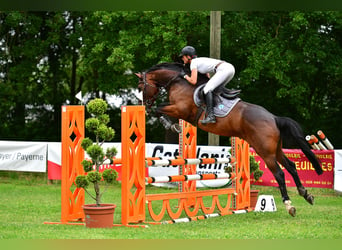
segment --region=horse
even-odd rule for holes
[[[158,116],[165,115],[179,119],[182,119],[196,126],[204,131],[227,137],[238,137],[248,142],[249,144],[263,160],[276,179],[285,208],[292,217],[296,216],[296,209],[292,204],[287,192],[284,173],[279,164],[280,163],[292,176],[297,188],[299,195],[303,197],[309,204],[314,205],[314,196],[308,192],[302,184],[297,172],[295,164],[286,157],[282,149],[283,143],[290,139],[300,148],[312,164],[318,176],[323,173],[321,163],[312,151],[304,136],[301,126],[297,122],[290,118],[277,116],[267,111],[264,107],[246,102],[240,99],[227,116],[223,117],[216,117],[216,123],[206,124],[201,124],[200,120],[204,118],[205,112],[195,104],[193,96],[195,91],[198,86],[188,83],[184,78],[180,77],[180,72],[188,70],[182,64],[176,63],[162,63],[153,66],[149,69],[141,73],[136,73],[139,79],[138,87],[143,93],[143,102],[150,111],[154,102],[164,94],[168,97],[169,103],[158,106],[156,111]],[[202,77],[199,81],[201,85],[207,80]]]

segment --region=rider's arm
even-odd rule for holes
[[[194,85],[197,83],[197,69],[195,68],[191,70],[191,76],[186,75],[184,78],[189,82]]]

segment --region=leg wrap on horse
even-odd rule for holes
[[[179,124],[175,123],[171,125],[171,130],[176,133],[180,134],[182,131],[182,130]]]
[[[172,125],[172,121],[167,118],[169,117],[161,116],[160,115],[159,119],[162,124],[166,130],[171,129],[171,131],[175,132],[176,133],[181,133],[181,128],[178,123],[173,123]]]
[[[164,127],[166,129],[170,129],[172,124],[170,120],[168,118],[164,116],[160,116],[159,119],[161,123]]]
[[[284,200],[285,207],[289,214],[294,217],[296,213],[296,211],[295,207],[291,205],[291,201],[290,200],[286,200],[285,202]]]

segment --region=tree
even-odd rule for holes
[[[42,81],[33,81],[37,72],[37,66],[44,57],[43,53],[44,47],[40,39],[37,39],[43,19],[40,12],[31,14],[18,12],[12,12],[10,13],[0,13],[1,25],[1,42],[2,52],[0,90],[1,101],[0,105],[2,125],[0,129],[2,137],[8,138],[14,135],[23,139],[29,138],[29,131],[25,130],[26,123],[26,119],[30,119],[33,117],[27,117],[26,109],[33,103],[43,103],[41,96],[36,90],[42,88]]]
[[[336,146],[341,141],[341,134],[333,132],[336,125],[341,123],[341,92],[341,61],[342,57],[341,42],[341,12],[294,12],[267,12],[266,16],[264,12],[249,12],[225,13],[224,32],[230,35],[223,46],[227,46],[230,54],[226,55],[232,58],[232,62],[237,65],[238,71],[233,82],[235,86],[243,89],[243,98],[248,101],[262,105],[277,115],[292,117],[301,123],[306,133],[315,133],[319,129],[326,131]]]
[[[159,62],[176,60],[180,50],[184,46],[189,42],[203,43],[207,46],[208,39],[205,35],[208,28],[207,13],[203,12],[178,12],[126,11],[111,12],[95,11],[88,16],[84,21],[84,30],[87,30],[82,39],[81,57],[79,69],[79,73],[87,82],[84,86],[84,91],[90,91],[97,92],[101,89],[107,93],[115,93],[118,89],[130,87],[136,87],[136,77],[129,73],[144,70]],[[206,40],[202,40],[204,36]]]
[[[92,93],[94,97],[105,98],[105,94],[127,95],[129,88],[136,88],[137,80],[132,73],[144,70],[159,62],[176,60],[181,48],[186,45],[195,45],[199,56],[209,56],[209,45],[210,11],[105,11],[83,12],[65,11],[63,12],[0,12],[0,46],[1,52],[0,67],[0,116],[2,123],[0,127],[0,139],[7,139],[60,141],[60,128],[59,124],[61,105],[78,103],[74,96],[80,91]],[[337,148],[341,146],[342,136],[339,132],[341,121],[341,58],[342,20],[340,12],[299,12],[272,11],[274,12],[222,12],[222,27],[221,58],[232,63],[236,69],[236,75],[227,87],[242,88],[242,98],[246,101],[262,105],[276,115],[289,116],[300,122],[306,133],[314,133],[321,128]],[[161,125],[153,119],[148,119],[148,140],[154,142],[164,140],[163,133],[153,132],[161,130]],[[113,117],[111,126],[118,131],[120,124],[120,110],[114,109],[109,111]],[[134,98],[129,97],[124,104],[134,103]],[[200,143],[207,143],[205,138]]]
[[[180,49],[188,43],[197,43],[200,51],[208,47],[209,38],[206,34],[209,29],[209,12],[168,12],[164,11],[158,12],[146,11],[128,12],[124,11],[114,12],[109,12],[97,11],[90,14],[84,21],[84,30],[88,31],[82,38],[83,44],[80,51],[81,57],[79,62],[78,73],[85,80],[82,91],[97,93],[97,97],[100,97],[100,90],[106,93],[113,94],[118,94],[124,89],[131,87],[136,88],[137,84],[137,78],[130,73],[144,70],[159,62],[168,61],[173,61],[177,59]],[[164,141],[163,133],[153,133],[153,131],[162,129],[161,123],[155,122],[148,125],[148,140],[153,141]],[[119,118],[113,123],[120,124]],[[115,124],[110,124],[116,129],[118,129]],[[121,139],[117,137],[114,139]]]

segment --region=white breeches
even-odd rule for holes
[[[216,72],[210,79],[206,84],[203,90],[204,92],[204,94],[206,94],[210,91],[212,91],[218,87],[221,86],[225,86],[233,77],[235,73],[235,69],[233,65],[229,63],[225,62],[224,62],[217,67]]]

